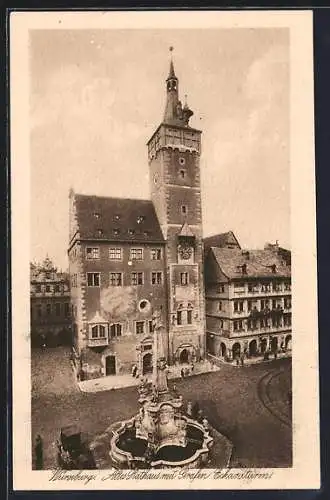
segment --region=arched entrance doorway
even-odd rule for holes
[[[106,375],[115,375],[116,373],[116,360],[114,355],[110,355],[106,357],[105,362],[106,371]]]
[[[189,361],[189,352],[186,348],[182,350],[180,354],[180,358],[179,359],[181,364],[188,363]]]
[[[277,337],[273,337],[271,340],[271,350],[272,352],[276,352],[278,348],[278,339]]]
[[[223,343],[220,344],[220,349],[221,357],[225,357],[226,355],[226,350],[227,352],[226,345]]]
[[[267,348],[267,339],[263,338],[260,343],[260,347],[261,353],[265,353]]]
[[[143,356],[143,369],[142,367],[143,375],[144,375],[153,371],[152,354],[153,353],[148,353]]]
[[[292,337],[291,335],[287,335],[285,341],[285,346],[286,350],[291,350],[292,348]]]
[[[252,356],[257,356],[258,352],[257,351],[257,341],[254,339],[253,341],[252,339],[249,345],[249,356],[254,357]]]
[[[239,343],[235,343],[232,348],[233,359],[239,358],[241,354],[241,347]]]

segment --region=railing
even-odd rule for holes
[[[108,337],[94,337],[96,338],[89,337],[88,340],[88,346],[91,347],[100,346],[104,346],[109,344],[109,341]]]

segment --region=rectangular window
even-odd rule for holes
[[[192,324],[192,310],[187,310],[187,322],[188,324]]]
[[[225,291],[225,286],[224,285],[220,285],[219,292],[220,293],[224,293]]]
[[[122,286],[122,273],[111,272],[109,282],[110,286]]]
[[[143,334],[145,329],[145,322],[143,321],[137,321],[136,324],[136,334]]]
[[[290,309],[291,307],[291,299],[285,298],[284,301],[284,306],[286,309]]]
[[[162,272],[152,272],[151,277],[151,282],[154,286],[156,284],[158,285],[162,284]]]
[[[154,329],[154,324],[152,320],[149,320],[149,333],[153,333]]]
[[[87,247],[86,250],[86,258],[89,259],[99,259],[100,255],[100,252],[98,247]]]
[[[221,311],[222,311],[222,301],[219,301],[218,306],[218,310]]]
[[[234,312],[239,313],[239,312],[243,312],[244,304],[244,302],[242,301],[234,301]]]
[[[64,304],[64,311],[65,317],[69,317],[70,315],[70,305],[68,302]]]
[[[41,291],[41,285],[39,284],[35,286],[35,289],[36,293],[40,293]]]
[[[56,316],[60,316],[61,314],[61,304],[59,303],[55,303],[55,312]]]
[[[109,259],[112,260],[122,260],[122,249],[120,248],[109,248]]]
[[[223,329],[224,324],[222,319],[221,321],[220,319],[220,328]]]
[[[188,213],[188,209],[186,205],[182,205],[181,207],[181,211],[183,215],[186,215]]]
[[[184,286],[189,284],[189,279],[188,272],[182,272],[184,273],[180,273],[180,284]]]
[[[253,306],[253,301],[249,300],[248,299],[247,305],[249,313],[251,310],[252,312]]]
[[[131,283],[133,286],[138,285],[143,285],[143,272],[134,272],[132,273],[131,274]]]
[[[46,285],[45,289],[46,293],[47,293],[51,292],[51,288],[50,285]]]
[[[260,305],[261,303],[261,310],[265,310],[265,309],[269,308],[269,300],[267,299],[263,299],[265,300],[261,300]]]
[[[159,248],[153,248],[155,249],[151,249],[150,254],[151,256],[151,260],[161,260],[161,249]]]
[[[51,304],[47,303],[49,304],[46,304],[46,313],[48,316],[51,315]]]
[[[258,285],[254,283],[248,283],[248,291],[249,293],[253,293],[258,292]]]
[[[243,328],[243,324],[241,320],[237,321],[234,321],[234,331],[241,331]]]
[[[120,337],[122,334],[122,324],[118,323],[114,324],[112,324],[110,328],[110,335],[112,338],[115,337]]]
[[[87,286],[92,287],[99,287],[100,285],[100,273],[98,272],[96,273],[90,272],[88,273],[87,274]]]
[[[182,325],[182,311],[177,311],[177,323],[178,325]]]
[[[271,290],[271,284],[267,282],[265,284],[264,282],[261,286],[261,291],[264,292],[270,292]]]
[[[284,287],[286,291],[292,290],[291,289],[291,283],[289,282],[285,282]]]
[[[130,259],[133,260],[142,260],[143,258],[143,249],[139,248],[141,249],[132,248],[130,251]]]

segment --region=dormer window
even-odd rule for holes
[[[135,234],[135,230],[133,229],[129,229],[128,232],[129,235],[134,235]]]
[[[120,215],[119,214],[115,214],[113,218],[115,221],[119,221],[120,219]]]
[[[97,230],[98,236],[102,236],[103,234],[103,230],[101,229],[99,229]]]
[[[137,217],[137,223],[140,224],[144,222],[145,218],[145,217],[140,215],[140,216]]]
[[[114,228],[114,229],[113,231],[114,235],[119,235],[120,234],[120,230],[118,228]]]
[[[147,230],[143,232],[144,236],[147,236],[145,237],[150,236],[150,231],[147,231]]]
[[[98,212],[94,212],[94,214],[93,214],[96,219],[100,219],[100,213]]]
[[[244,263],[242,266],[242,274],[246,275],[247,273],[247,265]]]
[[[275,274],[277,272],[276,265],[277,264],[273,264],[271,267],[272,273]]]

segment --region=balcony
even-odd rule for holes
[[[88,347],[94,347],[103,346],[107,346],[109,343],[109,339],[106,335],[106,337],[99,337],[91,338],[93,337],[88,337]]]

